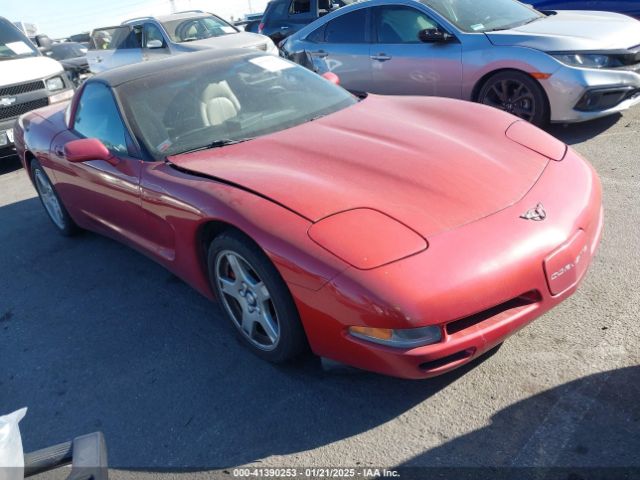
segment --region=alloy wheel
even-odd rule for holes
[[[536,117],[537,111],[535,96],[528,86],[518,80],[512,79],[504,79],[493,82],[486,90],[483,97],[481,103],[497,108],[517,116],[525,120],[530,122]]]
[[[261,350],[270,351],[276,348],[280,339],[280,324],[278,315],[270,292],[266,285],[248,261],[237,253],[230,250],[224,250],[218,253],[215,263],[215,276],[222,303],[224,307],[231,317],[235,325],[239,330],[253,345]]]
[[[50,182],[42,170],[39,168],[35,170],[35,184],[37,191],[48,214],[56,226],[62,230],[64,230],[66,226],[61,204]]]

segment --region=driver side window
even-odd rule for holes
[[[76,111],[73,128],[78,133],[87,138],[97,138],[109,149],[119,154],[127,154],[126,128],[123,123],[113,96],[109,88],[101,83],[89,83],[84,88]]]
[[[163,47],[167,46],[163,36],[163,35],[159,28],[153,24],[148,23],[144,25],[144,42],[143,47],[148,49],[148,43],[151,41],[158,41],[162,43]]]
[[[309,13],[311,12],[311,0],[293,0],[290,7],[290,15],[293,15]]]
[[[419,34],[422,30],[437,28],[437,24],[425,14],[414,8],[403,6],[385,6],[376,9],[375,21],[377,38],[377,43],[388,44],[420,43]]]

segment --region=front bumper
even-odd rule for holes
[[[551,161],[541,179],[521,201],[491,216],[429,239],[430,249],[415,256],[369,271],[350,269],[338,276],[317,293],[296,288],[294,294],[311,347],[317,355],[360,368],[394,376],[413,379],[427,378],[450,371],[485,353],[524,326],[573,294],[585,274],[599,242],[602,229],[601,187],[594,170],[570,149],[562,162]],[[384,328],[412,328],[436,324],[442,328],[443,338],[439,343],[407,350],[385,347],[351,337],[346,329],[354,325]],[[520,218],[522,213],[542,202],[548,214],[546,221],[537,222]],[[558,254],[575,263],[574,268],[558,268]],[[576,235],[583,243],[576,245]]]
[[[52,93],[47,92],[48,95],[36,97],[34,101],[15,105],[15,113],[12,113],[13,116],[0,120],[0,158],[12,156],[16,154],[13,132],[13,127],[20,116],[35,110],[66,101],[73,97],[73,89],[67,88],[58,92]],[[24,105],[34,105],[32,110],[28,110],[27,107],[20,109]]]
[[[572,123],[586,121],[622,112],[640,103],[640,72],[629,70],[586,69],[563,66],[547,80],[541,82],[547,94],[551,110],[551,121],[557,123]],[[607,101],[612,99],[598,99],[598,92],[625,93],[619,96],[618,101],[612,104]],[[589,97],[593,97],[602,102],[599,106],[596,102],[586,106],[585,104]]]
[[[15,122],[15,119],[9,119],[0,121],[0,159],[6,157],[11,156],[15,154],[14,142],[13,133],[13,126]]]

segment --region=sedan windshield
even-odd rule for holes
[[[211,16],[188,18],[163,22],[163,26],[173,41],[179,43],[199,40],[231,34],[238,33],[237,29],[222,19],[211,15]]]
[[[14,25],[3,19],[0,19],[0,60],[7,60],[25,57],[37,56],[38,52],[33,45]]]
[[[545,17],[545,15],[515,0],[421,0],[420,1],[436,11],[460,29],[466,32],[484,32],[511,29]]]
[[[200,62],[189,68],[160,75],[146,77],[124,84],[117,89],[117,95],[136,135],[156,159],[195,150],[222,146],[287,129],[354,105],[358,100],[345,90],[332,84],[314,73],[278,57],[259,55],[244,55],[240,57],[219,59],[210,63]]]

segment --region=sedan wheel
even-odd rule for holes
[[[33,160],[31,164],[31,169],[33,181],[42,204],[51,220],[58,229],[63,235],[70,236],[77,232],[78,228],[69,215],[57,194],[53,185],[37,160]]]
[[[307,349],[306,337],[296,308],[287,286],[277,270],[268,258],[255,243],[240,233],[233,231],[221,234],[212,241],[208,254],[208,265],[211,282],[226,315],[239,333],[245,344],[249,346],[253,352],[270,361],[278,363],[292,359]]]
[[[544,92],[538,83],[527,75],[519,72],[501,72],[488,79],[481,89],[478,98],[479,102],[505,111],[521,118],[538,126],[543,126],[548,120],[548,108]]]
[[[269,351],[276,347],[280,338],[280,332],[278,315],[270,293],[266,285],[247,261],[242,256],[232,251],[226,250],[219,253],[216,258],[216,273],[219,289],[222,294],[222,303],[236,326],[245,337],[257,348]]]

